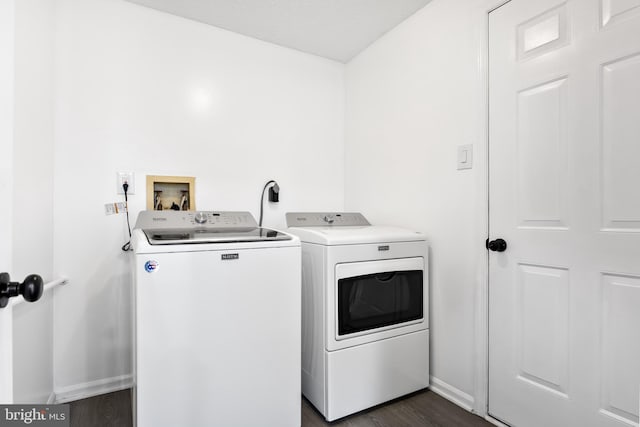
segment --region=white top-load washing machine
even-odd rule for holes
[[[288,232],[300,237],[302,244],[302,394],[330,421],[427,387],[429,383],[428,277],[428,246],[423,234],[401,228],[371,225],[360,213],[286,213]]]
[[[145,211],[140,213],[132,238],[135,255],[135,369],[136,373],[135,418],[138,427],[187,426],[193,427],[232,426],[299,427],[301,423],[300,402],[300,243],[298,238],[285,233],[259,227],[249,212],[211,212]]]

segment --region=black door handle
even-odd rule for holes
[[[507,248],[507,242],[503,239],[499,238],[494,240],[490,241],[487,239],[486,243],[486,247],[488,250],[500,252],[504,252]]]
[[[24,299],[29,302],[35,302],[41,298],[43,291],[43,279],[38,275],[33,274],[26,277],[22,283],[10,281],[10,275],[4,272],[0,274],[0,308],[6,307],[10,298],[15,297],[19,295],[23,295]]]

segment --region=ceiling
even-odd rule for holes
[[[377,39],[427,4],[431,0],[129,0],[129,1],[262,40],[342,62],[347,62]]]

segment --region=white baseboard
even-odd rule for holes
[[[52,391],[49,396],[46,403],[47,405],[52,404],[56,401],[56,396],[55,392]]]
[[[500,427],[510,427],[509,425],[505,424],[498,420],[494,418],[489,415],[487,415],[486,417],[485,415],[485,420],[494,425]]]
[[[474,402],[474,398],[470,395],[431,375],[430,380],[430,388],[432,391],[468,411],[473,413]]]
[[[72,401],[83,399],[112,392],[126,389],[132,387],[133,383],[133,376],[130,374],[107,378],[79,384],[57,388],[55,391],[55,403],[66,403]]]

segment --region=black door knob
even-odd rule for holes
[[[32,274],[25,278],[23,282],[19,286],[19,293],[23,295],[24,299],[28,302],[34,302],[40,299],[43,293],[43,280],[40,275]]]
[[[10,298],[15,297],[19,295],[23,295],[24,299],[29,302],[35,302],[41,298],[43,291],[43,279],[38,275],[33,274],[26,277],[22,283],[10,281],[10,275],[7,273],[0,273],[0,308],[6,307]]]
[[[507,249],[507,242],[503,239],[500,238],[490,241],[487,238],[486,248],[492,251],[503,252]]]

